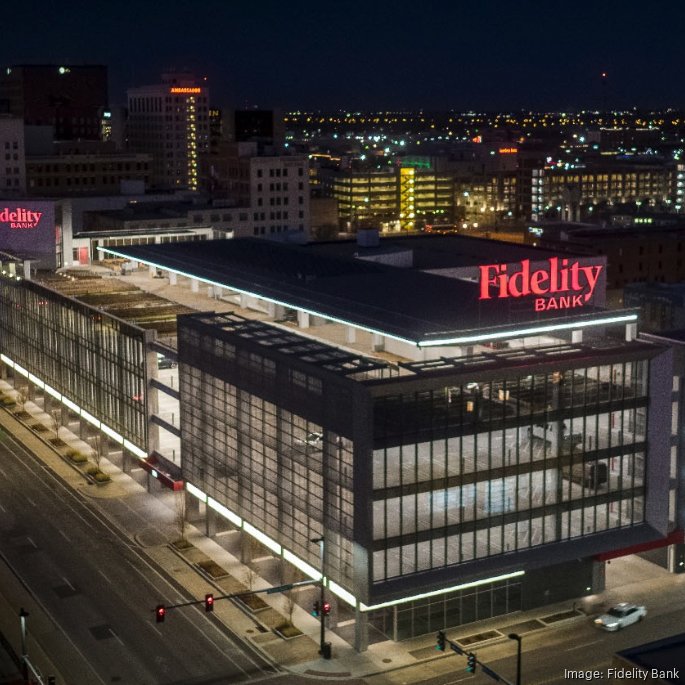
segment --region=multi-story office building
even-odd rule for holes
[[[161,84],[128,89],[128,144],[131,151],[151,154],[153,158],[151,177],[152,185],[159,188],[186,188],[194,191],[200,187],[199,173],[200,157],[209,150],[209,90],[188,74],[164,74]]]
[[[636,312],[602,310],[604,259],[558,257],[524,247],[469,240],[451,257],[424,238],[383,248],[333,244],[301,248],[249,241],[123,248],[112,253],[182,276],[177,265],[182,254],[184,273],[276,321],[294,317],[307,334],[234,315],[197,314],[179,318],[178,341],[182,467],[191,494],[273,552],[316,578],[317,551],[309,541],[323,534],[326,544],[325,573],[340,614],[355,620],[357,648],[363,649],[371,626],[393,640],[602,590],[604,557],[682,541],[669,500],[671,355],[667,348],[635,339]],[[412,254],[402,270],[367,260],[398,262],[398,249]]]
[[[220,144],[216,155],[205,157],[206,184],[215,196],[225,197],[230,203],[240,207],[249,207],[253,235],[257,237],[276,237],[297,232],[308,237],[310,226],[310,200],[309,161],[305,155],[260,155],[257,141],[234,143],[224,142]]]
[[[177,338],[180,463],[189,496],[209,516],[217,516],[312,578],[321,577],[315,538],[323,536],[326,590],[340,619],[354,621],[356,648],[365,649],[371,628],[394,640],[601,591],[605,558],[670,544],[672,570],[682,570],[682,508],[673,492],[682,485],[680,455],[671,455],[672,355],[666,345],[637,338],[635,310],[603,310],[605,260],[461,238],[422,237],[367,247],[352,242],[296,246],[252,239],[110,248],[107,253],[148,267],[150,278],[164,272],[174,284],[186,279],[196,293],[202,283],[243,312],[227,314],[196,313],[179,317]],[[0,364],[66,406],[140,459],[158,458],[158,395],[167,391],[157,378],[155,332],[127,328],[116,318],[25,280],[0,279]],[[85,360],[77,373],[53,362],[65,358]],[[84,363],[99,370],[96,379],[83,373]]]
[[[55,140],[99,140],[101,136],[101,118],[108,105],[107,67],[99,65],[13,65],[6,68],[0,76],[0,103],[4,102],[4,110],[0,106],[0,111],[7,111],[13,116],[24,120],[26,125],[50,125],[54,127]]]
[[[548,216],[554,216],[567,221],[577,221],[591,216],[598,206],[637,202],[655,205],[666,205],[674,201],[675,189],[675,169],[667,165],[606,163],[601,165],[590,164],[586,165],[549,164],[531,171],[530,217],[535,221]]]
[[[326,193],[338,201],[340,227],[344,230],[355,231],[359,228],[380,227],[386,230],[398,230],[409,231],[418,230],[430,225],[453,224],[455,215],[454,181],[452,174],[411,166],[404,166],[392,171],[356,171],[340,172],[329,178],[322,176],[322,183],[326,188]]]
[[[14,196],[23,195],[26,191],[26,166],[25,159],[24,126],[23,121],[17,118],[0,116],[0,194],[4,196]]]
[[[28,194],[34,196],[48,196],[97,195],[118,194],[122,192],[122,182],[130,181],[139,182],[143,188],[149,183],[152,157],[147,154],[117,152],[97,153],[67,154],[32,156],[28,157],[26,163],[26,185]]]
[[[530,227],[532,240],[541,246],[551,250],[607,256],[607,288],[620,297],[620,292],[628,283],[676,283],[685,279],[685,237],[682,225],[654,227],[638,225],[621,228],[565,223],[542,223]]]

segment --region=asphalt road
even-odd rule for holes
[[[173,620],[157,626],[151,607],[152,599],[170,604],[193,599],[171,583],[126,536],[100,516],[90,499],[72,490],[7,433],[0,434],[0,562],[12,570],[58,627],[62,653],[58,656],[46,645],[68,683],[82,685],[116,683],[127,685],[216,685],[264,678],[276,672],[276,668],[234,636],[210,614],[192,607],[176,614]]]

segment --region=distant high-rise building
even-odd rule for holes
[[[233,110],[227,118],[228,130],[228,139],[237,142],[257,142],[261,153],[266,152],[272,154],[280,152],[284,146],[285,134],[284,122],[282,113],[277,110],[246,109],[246,110]]]
[[[128,146],[132,151],[153,154],[151,184],[159,188],[185,188],[196,190],[199,186],[199,157],[207,152],[209,144],[209,116],[208,109],[209,95],[207,87],[199,84],[193,75],[184,73],[163,74],[161,84],[128,89]]]
[[[53,125],[55,140],[99,140],[102,112],[108,108],[107,66],[98,65],[14,65],[6,68],[0,76],[0,110],[23,120],[28,125]]]
[[[0,197],[24,194],[26,190],[26,171],[24,147],[24,128],[22,119],[7,117],[0,117]]]

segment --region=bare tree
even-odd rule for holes
[[[16,394],[16,402],[19,409],[19,413],[25,413],[25,406],[28,399],[28,386],[24,386],[18,390]]]
[[[99,471],[100,469],[102,457],[102,450],[103,446],[101,441],[102,439],[100,435],[95,435],[93,441],[93,447],[91,455],[95,463],[95,464]]]
[[[53,423],[53,429],[55,432],[57,438],[59,438],[59,432],[62,427],[64,427],[65,423],[63,419],[63,412],[61,408],[51,410],[51,415]]]

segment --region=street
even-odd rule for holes
[[[156,625],[152,609],[157,601],[171,604],[194,599],[169,582],[127,537],[100,515],[90,499],[73,491],[6,432],[0,436],[0,549],[2,563],[19,577],[60,630],[59,642],[44,648],[52,655],[67,682],[82,685],[117,682],[134,685],[241,682],[274,673],[276,668],[232,636],[224,626],[194,606],[178,611],[162,625]],[[64,644],[70,644],[73,649],[65,651]]]

